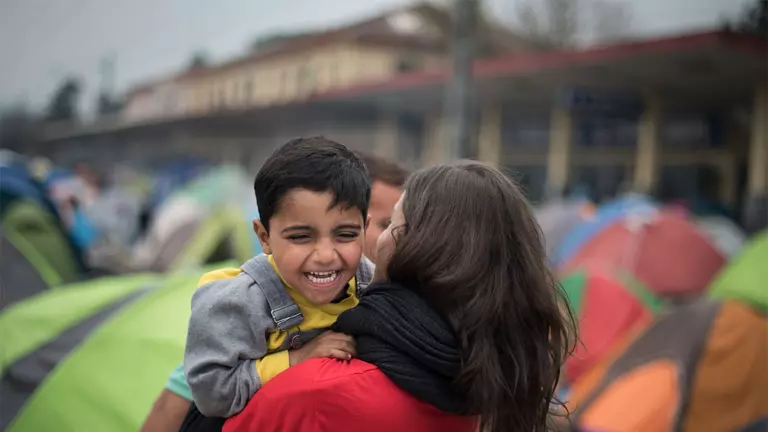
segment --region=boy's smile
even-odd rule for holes
[[[335,271],[321,272],[306,272],[305,275],[310,282],[311,283],[319,287],[325,287],[331,285],[338,280],[341,274],[341,270],[333,270]]]
[[[278,209],[269,222],[271,232],[267,233],[260,221],[254,221],[254,226],[265,252],[272,255],[280,274],[287,284],[298,291],[310,302],[316,305],[327,304],[335,300],[355,275],[362,253],[364,241],[364,221],[360,208],[348,208],[343,204],[332,207],[333,195],[328,192],[315,192],[303,189],[296,189],[287,192]]]

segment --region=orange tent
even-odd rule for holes
[[[665,314],[649,326],[633,333],[617,351],[594,368],[573,386],[569,405],[572,423],[580,430],[621,432],[626,431],[713,431],[745,431],[768,423],[768,316],[742,303],[732,301],[720,302],[702,299]]]

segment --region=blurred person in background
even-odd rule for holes
[[[409,174],[407,170],[396,162],[367,153],[357,153],[367,167],[372,181],[371,199],[368,213],[371,219],[366,229],[365,255],[375,263],[376,259],[376,248],[377,240],[381,234],[389,225],[393,209],[402,194],[402,188]]]
[[[395,161],[384,158],[368,153],[358,153],[359,157],[367,167],[372,180],[371,197],[368,212],[371,218],[366,230],[365,239],[365,255],[375,263],[376,255],[376,245],[378,237],[389,225],[394,206],[402,194],[402,189],[409,172]],[[164,388],[155,403],[141,430],[143,432],[177,432],[188,412],[191,404],[192,396],[184,374],[183,365],[181,364],[172,371]]]
[[[478,162],[427,168],[410,175],[387,230],[378,238],[376,276],[355,307],[341,314],[331,330],[355,337],[358,356],[347,363],[323,358],[307,361],[280,374],[256,394],[240,414],[227,420],[223,432],[318,431],[414,431],[467,432],[546,431],[561,406],[554,395],[562,365],[574,346],[575,322],[570,309],[562,310],[564,295],[548,268],[544,244],[532,210],[521,189],[498,170]]]

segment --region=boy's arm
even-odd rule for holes
[[[257,373],[260,379],[261,385],[263,385],[277,375],[290,367],[290,362],[289,351],[280,351],[266,356],[261,359],[257,360],[255,365]]]
[[[192,311],[190,319],[184,362],[185,373],[194,400],[201,413],[209,417],[229,417],[242,410],[250,398],[263,385],[256,371],[256,360],[265,356],[267,350],[266,333],[274,324],[262,292],[257,286],[249,286],[250,278],[236,277],[204,284],[192,297]]]

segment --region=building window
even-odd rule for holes
[[[575,119],[573,132],[574,142],[577,147],[624,148],[632,148],[636,146],[638,133],[638,123],[636,119],[632,119],[616,117],[600,116],[579,116]]]
[[[572,168],[569,183],[569,189],[573,192],[584,193],[595,202],[599,202],[610,199],[625,191],[628,187],[628,183],[630,174],[626,166],[577,166]]]
[[[332,62],[329,66],[329,87],[333,87],[338,86],[340,81],[339,76],[340,76],[339,71],[339,67],[338,62]]]
[[[550,113],[545,110],[532,110],[523,112],[520,108],[513,107],[509,105],[505,105],[502,110],[501,133],[502,146],[511,149],[544,150],[548,149],[550,137]]]
[[[396,73],[405,73],[417,70],[421,68],[422,64],[421,59],[415,56],[411,55],[406,55],[398,59],[396,66]]]
[[[664,201],[668,201],[680,199],[709,199],[714,200],[717,198],[721,181],[721,176],[719,171],[713,167],[705,165],[668,165],[662,167],[658,193],[660,199]]]
[[[253,78],[246,78],[242,85],[242,94],[243,100],[246,104],[250,104],[253,99]]]
[[[219,107],[223,108],[227,106],[227,90],[225,85],[220,85],[218,91]]]
[[[510,165],[504,168],[506,173],[521,186],[528,200],[534,203],[540,202],[544,199],[547,173],[547,167],[542,165]]]
[[[399,159],[411,166],[415,167],[420,165],[423,151],[423,141],[425,134],[425,121],[423,115],[415,114],[400,114],[397,119],[398,137],[397,143]]]
[[[660,129],[660,142],[667,148],[685,149],[700,148],[710,148],[723,146],[725,142],[724,131],[723,117],[716,114],[679,114],[665,118],[662,122]]]
[[[314,92],[315,88],[315,79],[313,71],[309,66],[305,65],[300,68],[298,72],[296,77],[297,81],[297,87],[300,94],[305,94]]]
[[[279,95],[280,97],[284,97],[287,95],[288,91],[288,85],[289,79],[288,72],[285,70],[281,70],[280,73]]]

